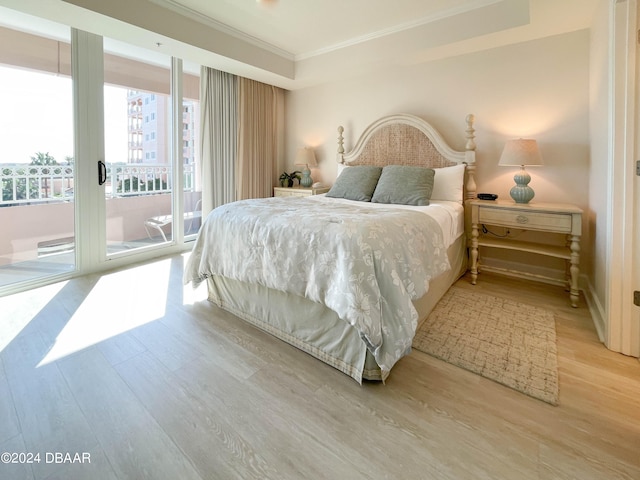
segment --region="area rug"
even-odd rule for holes
[[[558,405],[558,375],[555,321],[553,313],[541,308],[453,286],[448,291],[416,333],[413,343],[413,348],[502,384],[553,405]]]

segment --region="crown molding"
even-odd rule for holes
[[[205,25],[210,28],[243,41],[287,59],[294,62],[295,57],[292,53],[275,46],[218,21],[208,16],[181,4],[174,0],[148,0],[148,1],[173,12]]]
[[[326,54],[331,52],[395,34],[447,18],[502,2],[506,0],[478,0],[474,3],[451,8],[434,14],[363,35],[338,43],[312,51],[296,55],[250,35],[216,20],[202,13],[180,4],[177,0],[148,0],[150,2],[203,24],[208,27],[229,35],[292,61],[299,61]]]
[[[472,4],[455,7],[435,13],[435,14],[419,18],[384,29],[373,32],[313,51],[301,54],[295,55],[294,60],[299,61],[329,53],[338,50],[367,42],[373,40],[400,33],[404,31],[423,26],[440,20],[499,3],[505,0],[478,0]],[[171,0],[162,0],[165,1],[173,1]]]

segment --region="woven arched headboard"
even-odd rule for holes
[[[465,136],[466,140],[465,151],[457,151],[451,148],[431,125],[419,117],[407,114],[397,114],[381,118],[368,126],[358,140],[354,148],[346,154],[344,148],[343,126],[338,127],[338,149],[337,162],[346,165],[371,165],[382,166],[394,164],[440,168],[462,163],[466,164],[465,175],[465,199],[476,198],[475,167],[474,116],[470,114],[465,118],[466,124]]]

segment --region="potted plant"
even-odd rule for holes
[[[301,171],[294,171],[290,173],[284,172],[280,175],[279,179],[281,187],[292,187],[294,184],[294,180],[297,179],[300,183],[301,175]]]

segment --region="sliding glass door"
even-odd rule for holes
[[[70,28],[41,20],[32,23],[44,30],[41,35],[6,27],[0,27],[0,180],[2,191],[0,202],[0,289],[19,283],[37,281],[42,278],[64,275],[75,270],[75,240],[74,194],[77,183],[75,172],[72,85],[70,73]],[[16,23],[26,23],[31,18],[25,15],[16,15]],[[11,11],[2,12],[3,18],[10,20]]]
[[[128,46],[109,39],[104,39],[104,87],[105,165],[103,170],[105,183],[106,221],[106,255],[113,255],[171,241],[173,224],[172,197],[175,182],[171,151],[171,58],[162,54]],[[120,52],[128,52],[126,57]]]
[[[182,74],[182,97],[181,130],[180,134],[181,148],[179,152],[183,173],[183,189],[184,193],[182,209],[183,213],[183,235],[185,241],[194,240],[202,222],[202,191],[200,165],[200,103],[199,96],[200,80],[199,65],[184,64]]]
[[[133,47],[108,39],[104,39],[104,86],[105,164],[103,168],[105,184],[106,219],[106,255],[116,255],[151,246],[193,238],[198,231],[201,221],[201,191],[198,162],[200,113],[199,106],[199,66],[190,65],[188,72],[182,72],[182,63],[158,52]],[[178,190],[183,190],[182,202],[178,203],[175,197]],[[179,238],[173,238],[177,228],[181,228]],[[172,75],[180,81],[172,82]]]
[[[199,146],[199,66],[191,65],[188,72],[182,72],[182,61],[159,51],[141,48],[0,7],[3,23],[10,24],[15,18],[15,28],[0,27],[0,161],[0,295],[82,273],[93,272],[180,250],[185,240],[193,239],[200,225],[200,188],[197,154]],[[42,35],[32,33],[42,27]]]

